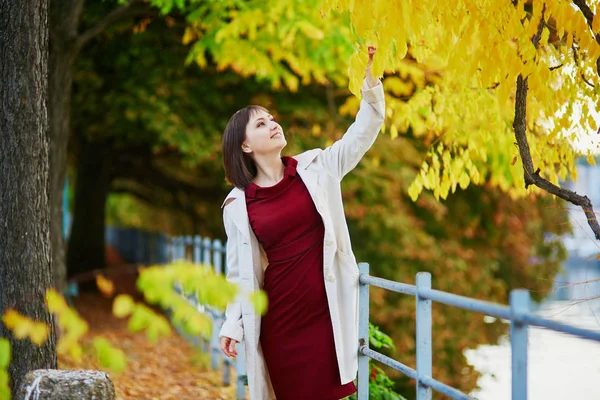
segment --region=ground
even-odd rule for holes
[[[119,374],[106,370],[115,386],[117,400],[133,399],[148,400],[235,399],[235,373],[232,369],[232,386],[222,387],[222,372],[213,371],[205,367],[207,357],[198,352],[185,340],[174,332],[170,337],[153,344],[148,341],[143,333],[132,333],[127,330],[126,320],[119,320],[111,315],[111,301],[96,293],[83,293],[73,300],[79,314],[89,322],[90,329],[83,341],[85,353],[81,361],[77,362],[63,357],[59,357],[59,369],[101,369],[91,350],[92,339],[99,335],[107,339],[115,346],[123,350],[128,360],[128,368]]]

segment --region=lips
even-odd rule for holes
[[[270,137],[270,138],[274,138],[276,136],[280,134],[283,135],[282,132],[279,131],[277,132]]]

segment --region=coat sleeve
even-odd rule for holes
[[[357,165],[360,160],[373,144],[383,124],[385,116],[385,97],[382,83],[378,79],[378,84],[369,89],[365,80],[362,90],[362,97],[359,110],[353,123],[342,137],[331,146],[325,149],[320,156],[326,170],[333,176],[340,180]]]
[[[234,233],[231,226],[232,222],[227,215],[227,208],[225,207],[223,211],[223,216],[224,224],[227,236],[226,255],[228,273],[226,279],[229,283],[239,284],[239,267],[237,245]],[[225,313],[225,320],[220,330],[219,337],[225,336],[235,340],[241,342],[244,336],[241,305],[240,301],[235,301],[228,304]]]

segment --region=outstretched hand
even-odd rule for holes
[[[377,86],[378,82],[377,81],[373,76],[371,68],[373,63],[373,60],[376,50],[377,49],[373,46],[368,46],[368,60],[366,70],[366,80],[369,87],[370,88]]]

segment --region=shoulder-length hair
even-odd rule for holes
[[[270,112],[263,107],[255,105],[250,105],[236,112],[230,119],[225,128],[222,141],[223,163],[227,180],[235,186],[241,189],[245,189],[253,180],[257,173],[256,165],[253,159],[246,153],[242,151],[242,145],[246,138],[246,127],[251,118],[256,112],[261,111],[268,113]]]

